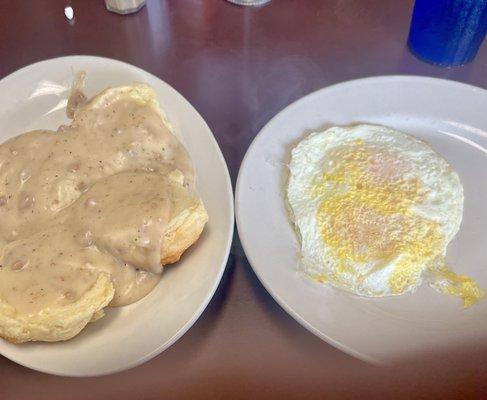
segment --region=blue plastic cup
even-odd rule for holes
[[[410,50],[419,58],[430,63],[442,66],[455,66],[467,63],[474,58],[486,34],[487,28],[487,0],[416,0],[413,13],[408,42]]]

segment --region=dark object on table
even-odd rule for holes
[[[413,13],[408,42],[409,47],[414,54],[425,61],[442,66],[454,66],[466,64],[474,58],[485,36],[487,29],[487,0],[416,0]]]

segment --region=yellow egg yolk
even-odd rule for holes
[[[318,210],[317,217],[322,239],[331,250],[338,261],[334,275],[328,278],[340,282],[340,274],[355,274],[359,283],[368,275],[360,272],[359,264],[372,263],[374,271],[387,264],[394,262],[394,269],[389,279],[390,290],[395,294],[401,294],[418,282],[425,267],[436,271],[436,276],[441,277],[443,284],[437,289],[461,297],[464,301],[465,307],[472,305],[483,296],[483,292],[472,279],[454,274],[444,264],[444,256],[447,243],[438,223],[414,213],[413,206],[422,201],[426,193],[420,182],[411,172],[410,165],[399,155],[378,148],[365,146],[359,139],[353,145],[332,151],[324,173],[314,181],[313,194],[324,198]]]
[[[459,275],[454,273],[445,266],[444,265],[437,268],[430,269],[434,276],[432,284],[436,289],[444,293],[460,297],[463,299],[465,309],[475,304],[481,299],[485,297],[485,293],[472,278],[464,275]]]

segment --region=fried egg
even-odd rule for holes
[[[435,289],[461,298],[467,308],[485,295],[472,278],[452,272],[445,263],[446,248],[459,229],[462,219],[464,195],[462,185],[458,175],[445,160],[426,143],[412,136],[383,126],[355,125],[344,127],[335,127],[309,135],[292,150],[287,195],[290,214],[301,242],[301,270],[311,278],[361,296],[378,297],[398,295],[413,291],[425,280]]]

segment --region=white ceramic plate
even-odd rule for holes
[[[263,284],[280,305],[301,324],[324,340],[348,353],[367,361],[380,363],[393,361],[400,357],[427,350],[434,351],[450,345],[473,345],[487,341],[487,299],[464,311],[459,299],[441,294],[424,285],[413,294],[379,299],[369,299],[352,295],[308,280],[298,272],[298,240],[286,212],[284,190],[287,178],[287,167],[292,147],[307,134],[330,126],[362,122],[386,125],[427,140],[436,151],[446,158],[460,175],[465,191],[464,217],[461,229],[449,247],[447,262],[455,271],[473,276],[483,288],[487,290],[487,264],[485,249],[487,245],[487,112],[487,91],[455,82],[421,77],[391,76],[357,80],[332,86],[308,95],[286,108],[270,121],[254,140],[245,157],[238,178],[236,194],[236,213],[238,230],[243,247],[254,270]]]
[[[59,125],[68,121],[63,111],[75,70],[87,71],[86,94],[93,95],[107,87],[140,81],[148,83],[155,89],[160,103],[175,131],[185,145],[193,161],[197,178],[197,187],[209,213],[209,222],[204,233],[196,245],[187,252],[178,264],[164,272],[163,278],[153,291],[141,301],[126,307],[109,309],[103,319],[88,326],[75,338],[65,342],[53,343],[34,343],[14,345],[0,339],[0,353],[12,360],[27,367],[54,374],[72,376],[95,376],[119,371],[132,367],[150,359],[169,347],[191,327],[206,307],[217,287],[225,267],[232,238],[234,217],[232,189],[225,161],[209,127],[195,109],[174,89],[156,77],[138,68],[125,63],[109,59],[89,56],[72,56],[43,61],[21,69],[0,81],[0,142],[28,130],[39,128],[55,129]]]

